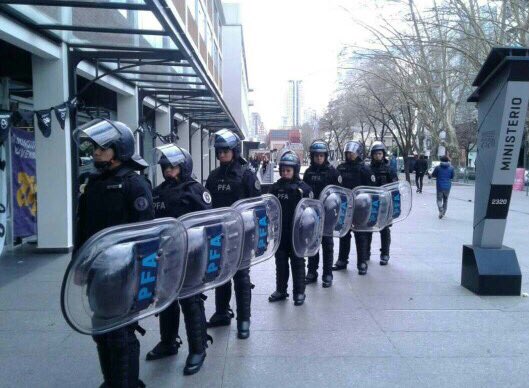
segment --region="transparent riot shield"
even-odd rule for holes
[[[281,206],[279,201],[274,195],[266,194],[259,197],[240,200],[234,203],[232,207],[241,213],[244,223],[244,238],[242,260],[239,269],[244,269],[269,259],[273,256],[278,249],[281,237]]]
[[[359,186],[353,190],[354,203],[353,220],[351,229],[358,232],[362,231],[369,232],[373,232],[380,231],[388,225],[390,221],[390,212],[392,203],[390,192],[381,187]]]
[[[400,181],[381,186],[385,189],[391,194],[392,204],[390,210],[390,216],[389,223],[396,223],[401,221],[407,218],[411,211],[412,207],[412,191],[410,183],[407,181]]]
[[[242,256],[242,249],[244,238],[244,225],[242,216],[238,211],[230,208],[216,209],[196,212],[177,218],[184,226],[187,233],[187,262],[185,280],[179,295],[179,299],[198,294],[221,285],[231,279],[240,267]]]
[[[339,186],[329,185],[321,192],[319,199],[323,203],[325,216],[324,221],[323,235],[326,236],[343,237],[350,230],[353,217],[353,206],[354,198],[351,190]]]
[[[321,201],[315,199],[303,198],[298,204],[295,211],[292,234],[292,241],[295,254],[299,257],[305,257],[314,256],[318,251],[321,244],[324,222],[324,207]]]
[[[74,256],[68,267],[63,280],[61,295],[61,305],[63,314],[66,320],[73,329],[84,334],[101,334],[132,323],[163,310],[176,298],[183,283],[185,271],[185,255],[187,247],[186,231],[182,223],[172,218],[163,218],[150,221],[107,228],[91,237]]]

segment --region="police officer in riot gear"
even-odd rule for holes
[[[363,148],[360,142],[354,141],[348,141],[344,147],[345,161],[338,166],[337,169],[342,180],[341,185],[346,188],[353,190],[356,186],[374,186],[376,179],[369,167],[365,165],[362,158],[363,154]],[[367,263],[369,250],[368,245],[370,238],[371,232],[354,232],[357,251],[357,267],[359,274],[364,275],[367,271]],[[343,270],[347,268],[350,250],[351,236],[350,230],[344,237],[340,238],[339,253],[338,259],[333,267],[333,271]]]
[[[309,167],[304,174],[303,181],[307,183],[312,189],[315,198],[319,198],[322,191],[327,185],[339,185],[339,175],[337,171],[328,161],[329,151],[327,143],[322,140],[315,140],[309,148],[311,163]],[[322,241],[323,265],[322,287],[326,288],[331,287],[333,278],[332,272],[334,243],[332,236],[323,236]],[[308,263],[308,269],[305,281],[307,284],[316,282],[318,275],[317,271],[319,263],[319,254],[309,258]]]
[[[293,220],[296,207],[299,201],[303,198],[311,198],[313,197],[311,188],[299,178],[300,165],[300,161],[296,154],[292,152],[286,152],[280,157],[279,164],[280,179],[272,185],[269,193],[277,197],[281,203],[282,213],[282,231],[280,245],[275,255],[276,261],[276,291],[270,295],[269,302],[274,302],[286,299],[289,296],[287,292],[289,273],[288,261],[290,257],[290,263],[292,270],[294,305],[299,306],[305,302],[305,259],[295,255],[292,245],[292,234]]]
[[[106,228],[123,224],[149,220],[153,219],[152,194],[150,184],[142,175],[138,175],[135,171],[143,168],[147,165],[139,156],[135,155],[135,140],[132,132],[124,123],[101,119],[95,119],[77,129],[74,133],[74,138],[80,149],[85,152],[92,152],[97,173],[91,174],[79,200],[77,219],[76,250],[94,234]],[[139,362],[140,344],[134,332],[140,328],[136,323],[99,335],[94,335],[104,380],[102,387],[123,387],[136,388],[144,385],[139,378]]]
[[[193,168],[192,156],[185,150],[173,144],[168,144],[156,148],[155,150],[165,181],[155,188],[153,192],[153,202],[155,214],[155,218],[172,217],[177,218],[191,212],[211,209],[211,196],[200,183],[192,178]],[[208,336],[206,330],[206,322],[204,304],[204,296],[200,294],[175,301],[159,315],[161,340],[146,356],[147,361],[154,360],[177,354],[181,342],[178,335],[180,312],[180,305],[183,312],[188,340],[189,353],[184,370],[184,375],[196,374],[200,369],[205,359]]]
[[[249,167],[247,162],[241,156],[241,142],[238,136],[226,128],[215,133],[214,144],[216,156],[220,163],[219,167],[212,171],[207,179],[206,186],[212,197],[213,208],[218,208],[230,206],[237,200],[259,196],[261,192],[260,182]],[[251,290],[253,286],[250,281],[249,269],[238,270],[233,279],[237,306],[237,320],[238,338],[245,339],[249,337],[250,318],[251,314]],[[231,281],[215,289],[216,311],[208,323],[208,327],[226,326],[230,324],[233,313],[229,307],[231,296]]]
[[[390,164],[386,157],[387,153],[385,145],[381,141],[377,141],[372,144],[370,154],[371,152],[371,169],[376,179],[376,186],[382,186],[386,184],[398,181],[397,172],[389,166]],[[391,238],[390,225],[380,231],[381,245],[380,265],[387,265],[390,258],[390,248]]]

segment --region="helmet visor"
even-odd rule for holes
[[[173,144],[164,144],[166,145],[159,146],[155,148],[154,157],[154,163],[159,164],[165,164],[169,163],[173,167],[177,166],[185,162],[185,156],[183,152],[182,152],[180,148]]]
[[[73,139],[81,151],[88,152],[95,147],[99,147],[105,149],[109,148],[114,142],[120,138],[120,134],[118,131],[110,121],[102,119],[95,119],[77,128],[73,134]]]
[[[345,145],[344,152],[350,152],[359,155],[361,151],[361,145],[357,142],[349,142]]]
[[[237,147],[239,140],[237,136],[232,132],[228,130],[223,129],[215,133],[214,147],[217,149],[233,149]]]

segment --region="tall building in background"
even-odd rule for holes
[[[222,50],[224,63],[229,63],[229,66],[223,66],[223,96],[231,112],[245,136],[250,136],[250,123],[249,100],[248,95],[250,90],[249,86],[243,29],[241,18],[241,12],[239,3],[233,3],[223,2],[222,6],[225,18],[225,23],[222,27]]]
[[[285,105],[285,113],[282,119],[282,126],[285,128],[299,128],[303,124],[304,120],[303,113],[304,113],[303,106],[304,101],[303,98],[303,81],[299,80],[288,80],[288,87],[286,92]]]

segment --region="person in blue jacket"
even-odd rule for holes
[[[441,162],[439,166],[435,167],[432,176],[436,178],[437,204],[439,211],[439,219],[443,218],[446,213],[449,194],[451,189],[452,181],[454,177],[454,169],[451,165],[448,157],[443,155],[440,159]]]

